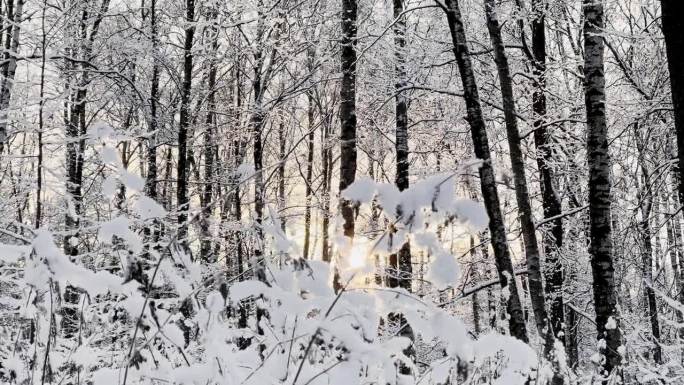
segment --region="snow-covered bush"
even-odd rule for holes
[[[342,194],[360,205],[375,204],[390,225],[374,238],[337,239],[338,256],[333,266],[318,259],[300,260],[297,244],[282,232],[274,213],[261,225],[266,235],[264,260],[249,260],[250,269],[237,276],[226,265],[232,255],[223,255],[214,264],[193,260],[172,234],[155,244],[145,237],[142,229],[167,217],[163,207],[140,193],[139,183],[128,178],[112,151],[105,150],[105,163],[113,167],[105,183],[131,185],[139,192],[131,195],[131,213],[94,224],[97,243],[88,259],[73,262],[58,248],[58,236],[43,228],[35,232],[28,246],[3,245],[4,263],[16,272],[2,278],[15,295],[3,303],[3,317],[14,317],[2,325],[2,380],[15,383],[170,384],[426,384],[469,383],[522,384],[535,374],[539,359],[530,347],[510,337],[491,333],[472,339],[464,323],[439,305],[439,296],[418,297],[405,290],[378,286],[366,277],[373,272],[370,256],[394,253],[409,239],[413,250],[433,257],[426,278],[439,290],[456,283],[459,269],[455,258],[442,246],[436,228],[451,220],[477,231],[488,223],[483,208],[473,201],[456,198],[455,173],[431,176],[401,193],[392,185],[360,179]],[[403,336],[387,322],[390,314],[402,314],[415,335],[415,342]],[[428,363],[403,355],[408,344],[414,344],[431,357]],[[66,315],[78,319],[76,334],[66,336],[62,329]],[[335,294],[331,282],[337,273],[343,288]],[[262,277],[252,273],[257,267],[266,271]],[[64,300],[68,293],[77,300],[72,304]],[[408,368],[410,374],[400,374],[400,368]],[[101,265],[91,261],[110,261]]]

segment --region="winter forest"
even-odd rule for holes
[[[362,385],[684,384],[684,0],[0,0],[0,384]]]

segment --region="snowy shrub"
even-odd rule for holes
[[[15,295],[3,302],[3,316],[13,320],[2,325],[2,379],[18,384],[76,382],[98,384],[426,384],[469,383],[522,384],[535,375],[538,358],[530,347],[508,336],[489,333],[473,340],[462,322],[439,305],[439,296],[416,296],[403,289],[380,288],[369,280],[371,256],[394,253],[409,239],[413,251],[433,256],[427,276],[438,290],[455,284],[459,271],[455,257],[445,250],[435,232],[439,225],[454,220],[475,231],[488,223],[482,206],[469,200],[457,199],[454,174],[440,174],[421,181],[402,193],[390,185],[361,179],[342,194],[360,205],[376,204],[390,225],[372,240],[359,235],[353,242],[340,238],[337,243],[340,254],[333,266],[317,259],[301,260],[296,243],[283,233],[273,210],[262,226],[267,238],[264,260],[251,259],[247,271],[237,276],[225,266],[230,254],[209,265],[192,259],[173,235],[154,245],[142,235],[141,229],[165,218],[166,212],[154,201],[138,193],[132,199],[133,212],[97,224],[93,259],[113,261],[111,267],[69,260],[57,245],[57,237],[44,228],[35,232],[29,246],[2,246],[6,265],[16,268],[14,275],[2,277]],[[416,337],[413,342],[388,322],[390,314],[402,314]],[[404,355],[409,344],[415,344],[421,356],[430,355],[429,363]],[[76,332],[66,336],[63,329],[68,317],[77,318]],[[129,184],[121,167],[113,167],[111,178]],[[335,294],[331,282],[337,273],[343,288]],[[111,152],[103,151],[109,164],[119,164]],[[265,270],[262,277],[254,273],[256,268]],[[76,303],[64,303],[70,294]]]

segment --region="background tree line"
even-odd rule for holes
[[[169,347],[182,367],[206,331],[195,320],[210,303],[210,290],[218,290],[227,302],[236,281],[274,285],[274,266],[308,266],[308,261],[330,262],[329,283],[335,295],[370,286],[418,298],[449,314],[461,316],[472,339],[494,332],[514,337],[533,348],[550,369],[544,380],[553,383],[677,383],[684,375],[684,264],[681,208],[684,201],[684,24],[684,6],[673,0],[529,0],[394,0],[390,1],[196,0],[1,0],[0,5],[0,235],[6,257],[0,260],[1,359],[6,363],[24,353],[28,377],[4,363],[3,380],[29,383],[78,382],[89,366],[71,357],[81,346],[108,346],[126,356],[119,382],[126,383],[129,369],[157,360],[135,349],[158,322],[152,304],[171,298],[182,338]],[[27,280],[29,260],[40,254],[36,241],[45,230],[51,233],[64,259],[93,272],[106,272],[136,286],[147,306],[134,315],[113,292],[95,297],[68,279],[40,287]],[[431,228],[437,243],[459,262],[461,273],[444,286],[431,273],[442,256],[413,234],[429,222],[416,207],[433,194],[432,211],[439,214],[443,182],[429,186],[421,182],[444,172],[456,183],[451,195],[470,199],[484,206],[487,227],[463,226],[469,215],[447,215]],[[278,322],[278,312],[262,303],[273,299],[259,291],[224,306],[222,318],[229,330],[254,331],[231,339],[239,351],[254,349],[262,362],[268,361],[267,329]],[[417,381],[435,368],[434,349],[412,322],[412,313],[405,308],[382,315],[378,335],[405,337],[398,374]],[[93,313],[120,323],[117,333],[93,343]],[[156,277],[167,259],[179,270],[163,284]],[[451,381],[477,381],[460,366],[449,372]],[[360,239],[377,239],[375,246],[361,253]],[[289,370],[280,381],[297,384],[302,364],[293,379]],[[303,363],[312,348],[302,345]],[[28,312],[26,302],[43,311]]]

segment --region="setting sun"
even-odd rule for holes
[[[347,257],[348,264],[349,268],[354,269],[360,269],[366,266],[368,258],[368,251],[364,244],[356,243],[352,247]]]

